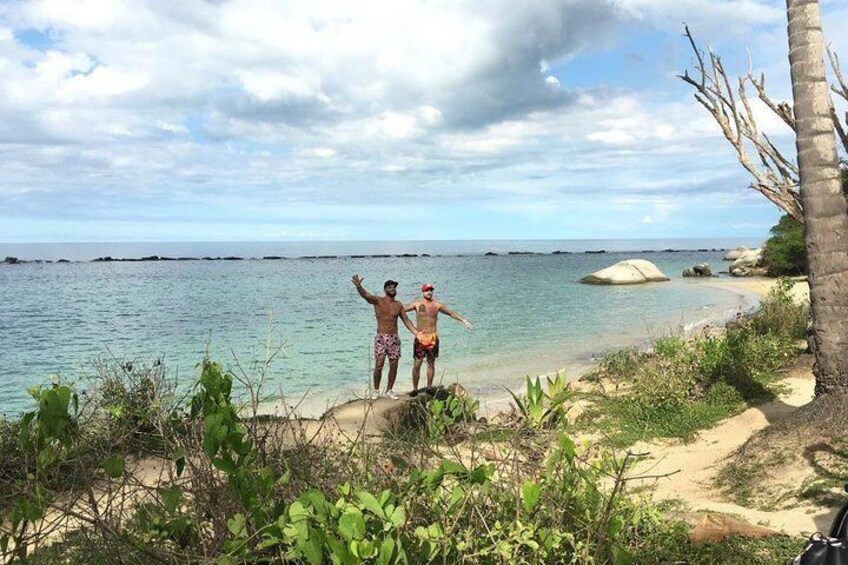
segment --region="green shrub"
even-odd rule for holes
[[[564,376],[558,373],[554,378],[546,377],[547,390],[544,389],[538,376],[533,379],[528,375],[526,379],[526,395],[519,395],[508,389],[514,401],[519,414],[525,426],[537,429],[546,428],[551,428],[564,422],[566,411],[564,404],[575,397],[575,393],[566,387]]]
[[[143,451],[147,453],[160,451],[161,427],[175,425],[179,417],[180,401],[176,394],[177,386],[176,381],[167,377],[164,366],[158,361],[150,365],[138,363],[100,360],[95,363],[96,375],[92,382],[93,386],[89,392],[92,399],[91,408],[105,416],[108,440],[116,451]]]
[[[770,229],[771,236],[767,241],[763,250],[763,262],[770,276],[793,276],[807,273],[807,256],[805,244],[805,231],[804,224],[788,215],[783,215],[775,226]]]
[[[805,243],[805,225],[787,214],[781,217],[778,223],[770,229],[771,236],[767,241],[763,250],[763,262],[770,276],[791,276],[807,274],[807,255]],[[848,170],[843,162],[841,170],[841,176],[843,193],[848,197]]]
[[[761,302],[760,310],[750,319],[751,327],[760,335],[774,335],[794,340],[802,339],[806,337],[809,312],[807,305],[795,303],[791,294],[794,284],[792,280],[787,278],[779,278],[777,283]]]
[[[594,370],[588,375],[583,377],[581,380],[592,380],[596,381],[602,378],[610,380],[616,385],[624,383],[630,382],[638,369],[644,355],[635,347],[628,348],[617,350],[607,352]]]

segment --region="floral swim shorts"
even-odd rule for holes
[[[397,361],[401,355],[401,342],[400,337],[396,334],[389,334],[379,333],[375,335],[374,346],[374,351],[375,357],[386,357],[391,361]]]

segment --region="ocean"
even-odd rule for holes
[[[248,372],[271,349],[282,348],[267,372],[267,393],[282,394],[306,415],[318,415],[326,406],[366,394],[370,377],[374,323],[373,308],[360,298],[350,280],[354,272],[363,276],[365,289],[380,295],[384,279],[399,280],[398,298],[406,303],[418,297],[421,283],[434,283],[437,298],[475,324],[471,331],[444,315],[439,324],[442,341],[436,379],[445,383],[459,381],[473,393],[485,395],[520,386],[525,376],[543,374],[564,368],[577,372],[612,348],[642,344],[644,340],[731,316],[756,304],[752,297],[706,286],[681,277],[682,269],[707,261],[715,271],[726,270],[723,250],[742,244],[755,247],[759,241],[715,239],[707,240],[461,241],[353,242],[0,244],[0,257],[13,256],[28,262],[0,265],[0,411],[10,417],[32,406],[26,388],[58,378],[84,383],[99,357],[146,364],[158,360],[187,388],[197,376],[197,365],[206,355],[228,367]],[[579,278],[621,260],[638,257],[650,260],[672,278],[672,282],[622,287],[603,287],[578,284]],[[411,337],[402,325],[403,349],[396,391],[402,392],[411,388]],[[91,261],[98,258],[138,258],[150,256],[199,259],[178,261]]]

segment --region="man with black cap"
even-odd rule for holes
[[[374,306],[375,315],[377,322],[377,332],[374,343],[375,365],[373,375],[373,390],[371,398],[376,400],[380,395],[380,386],[385,358],[389,358],[389,373],[385,396],[394,400],[398,398],[393,389],[397,374],[399,360],[401,352],[401,341],[398,335],[398,326],[397,321],[399,316],[407,328],[414,335],[418,332],[405,312],[402,303],[395,299],[398,282],[388,279],[384,284],[384,297],[377,297],[367,292],[362,285],[363,279],[356,273],[351,279],[361,297]]]
[[[437,319],[439,313],[443,313],[460,322],[468,329],[472,329],[472,324],[468,320],[438,301],[434,299],[434,286],[428,282],[421,286],[422,297],[406,306],[405,311],[415,311],[418,330],[415,337],[413,354],[414,360],[412,373],[413,389],[412,395],[417,394],[421,366],[424,360],[427,359],[427,388],[432,388],[435,372],[435,361],[439,354],[439,339],[437,331]]]

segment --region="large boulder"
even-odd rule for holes
[[[758,248],[749,250],[736,259],[729,267],[730,274],[737,277],[746,276],[765,275],[767,270],[763,266],[762,248]]]
[[[740,246],[735,249],[730,251],[724,256],[723,260],[728,261],[735,261],[747,252],[751,250],[745,246]]]
[[[616,285],[639,284],[650,282],[659,282],[671,280],[662,273],[654,264],[646,260],[638,259],[629,259],[618,263],[582,278],[580,282],[585,284],[608,285]]]

